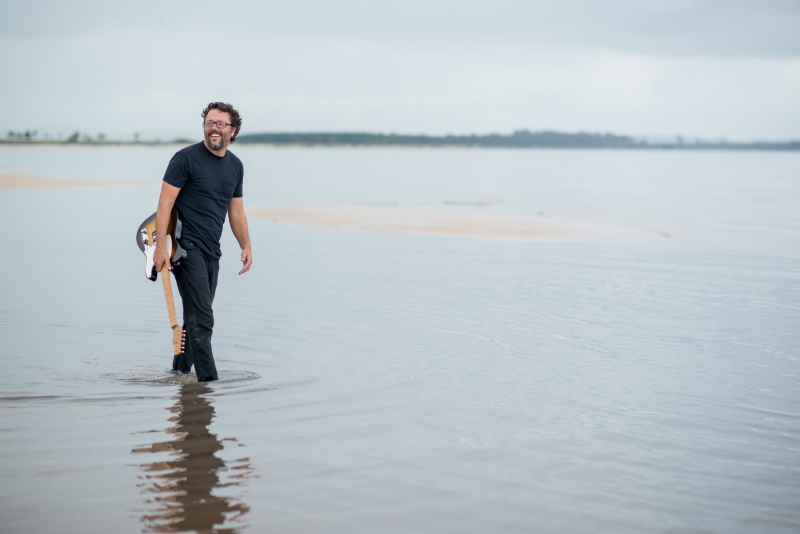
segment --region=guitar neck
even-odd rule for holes
[[[173,345],[174,355],[179,355],[182,351],[182,338],[183,334],[182,329],[177,320],[169,268],[165,262],[160,272],[165,296],[170,325],[173,332]]]

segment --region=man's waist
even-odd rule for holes
[[[190,233],[184,233],[178,241],[182,248],[188,251],[198,250],[211,259],[218,259],[221,255],[221,251],[218,240],[209,242]]]

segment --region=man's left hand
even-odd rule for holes
[[[243,268],[239,271],[239,275],[243,274],[249,270],[252,264],[252,254],[250,248],[247,248],[242,250],[241,256],[241,260],[243,264]]]

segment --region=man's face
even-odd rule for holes
[[[229,125],[220,128],[215,124],[209,127],[204,126],[204,135],[207,145],[213,150],[220,150],[228,146],[231,138],[235,132],[235,129]],[[220,111],[215,109],[211,109],[203,121],[212,121],[216,123],[220,121],[230,124],[231,119],[229,113]]]

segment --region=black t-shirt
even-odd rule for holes
[[[201,142],[178,151],[169,162],[163,180],[169,184],[181,189],[175,203],[182,225],[181,241],[190,239],[210,258],[217,259],[221,258],[220,241],[223,226],[231,199],[235,197],[242,197],[243,167],[241,160],[228,150],[223,157],[216,156]]]

